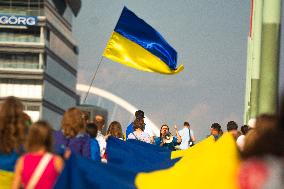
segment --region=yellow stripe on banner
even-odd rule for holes
[[[0,189],[8,189],[12,188],[13,179],[14,175],[14,173],[12,172],[1,170],[0,171]]]
[[[174,74],[178,73],[184,69],[184,65],[180,65],[176,70],[171,70],[167,65],[167,64],[162,61],[157,57],[149,52],[139,45],[135,43],[121,35],[115,32],[114,31],[109,41],[103,54],[103,56],[104,56],[116,62],[118,62],[127,66],[138,69],[144,71],[151,72],[155,72],[163,74]]]
[[[215,143],[214,137],[212,136],[211,136],[207,138],[191,147],[185,150],[181,150],[173,151],[171,153],[171,159],[173,159],[181,157],[187,156],[191,157],[194,153],[200,154],[202,150],[206,150],[207,146]]]
[[[181,189],[185,188],[218,189],[238,189],[237,179],[237,173],[239,165],[239,158],[236,144],[232,136],[228,133],[225,133],[217,142],[213,142],[211,138],[206,139],[194,148],[188,151],[186,155],[172,167],[168,169],[155,171],[148,173],[139,173],[136,177],[135,182],[137,189],[162,188],[177,188]]]

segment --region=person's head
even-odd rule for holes
[[[77,134],[85,129],[85,125],[84,116],[83,112],[80,109],[73,107],[69,109],[64,113],[61,123],[61,129],[62,129],[65,136],[70,137],[75,137]]]
[[[190,126],[189,122],[184,122],[184,126],[190,128]]]
[[[160,137],[162,137],[169,132],[169,126],[167,124],[163,124],[160,129]]]
[[[123,134],[121,125],[118,121],[115,121],[111,122],[108,128],[107,133],[108,134],[109,134],[114,137],[119,138],[123,138]]]
[[[246,135],[250,129],[248,125],[244,125],[241,127],[241,131],[243,135]]]
[[[238,130],[238,126],[236,122],[234,121],[229,121],[227,124],[227,131],[230,132],[230,131],[234,131]]]
[[[103,116],[101,115],[96,115],[94,119],[94,123],[97,125],[98,129],[98,131],[102,131],[104,127],[105,124],[105,120]]]
[[[8,153],[14,150],[19,150],[25,138],[27,130],[25,123],[24,115],[23,110],[24,107],[20,100],[14,97],[11,96],[6,98],[0,107],[0,152],[4,153]]]
[[[144,116],[144,112],[141,110],[139,110],[135,112],[135,115],[136,119],[144,119],[145,117]]]
[[[137,129],[141,129],[143,132],[145,128],[145,124],[143,119],[135,119],[133,123],[133,127],[134,131],[139,130]]]
[[[94,123],[88,123],[86,126],[86,131],[90,136],[92,138],[96,138],[97,136],[98,128],[96,124]]]
[[[221,127],[219,123],[213,123],[211,126],[211,135],[220,135]]]
[[[28,152],[35,152],[43,148],[47,151],[51,153],[53,145],[52,140],[52,129],[48,122],[44,121],[37,121],[30,126],[26,143],[26,148]]]
[[[82,111],[85,123],[86,124],[90,123],[90,112],[86,111]]]
[[[227,131],[232,134],[235,139],[237,139],[237,138],[239,135],[238,130],[238,126],[236,122],[234,121],[229,121],[227,124]]]
[[[274,115],[270,115],[264,114],[256,118],[256,123],[255,128],[249,131],[246,136],[245,141],[244,149],[242,153],[242,154],[244,158],[255,157],[261,157],[267,155],[271,155],[275,156],[282,157],[284,156],[284,131],[278,127],[278,117]]]

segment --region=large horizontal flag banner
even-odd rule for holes
[[[167,169],[156,170],[149,172],[139,172],[127,169],[122,165],[110,163],[105,164],[88,159],[72,153],[71,157],[66,162],[64,169],[59,178],[54,188],[76,189],[85,188],[111,188],[124,189],[136,188],[140,189],[147,188],[195,188],[230,189],[238,189],[236,176],[239,164],[239,159],[236,144],[231,134],[225,134],[215,143],[212,137],[210,137],[204,140],[182,154],[183,157],[171,167]],[[141,162],[140,153],[136,157],[132,156],[137,164],[143,164],[146,162]],[[110,142],[118,143],[114,145],[119,145],[119,141],[110,139]],[[143,145],[136,143],[137,148],[141,150]],[[156,149],[150,147],[150,151],[154,151]],[[130,148],[128,152],[132,152],[133,148]]]
[[[184,65],[180,65],[177,69],[177,53],[174,48],[172,48],[158,32],[143,20],[138,17],[132,12],[125,7],[124,8],[116,26],[109,41],[103,54],[106,57],[116,62],[144,71],[161,73],[162,74],[174,74],[178,73],[184,69]]]

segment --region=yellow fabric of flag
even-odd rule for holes
[[[12,187],[13,180],[14,176],[14,173],[12,172],[1,170],[0,171],[0,189],[11,189]]]
[[[152,54],[148,51],[143,48],[139,45],[135,43],[116,32],[113,32],[113,33],[107,45],[103,54],[103,56],[104,56],[114,61],[139,70],[150,72],[155,72],[163,74],[174,74],[178,73],[184,69],[183,65],[179,66],[176,70],[172,70],[162,61],[157,57]]]
[[[218,141],[214,143],[211,137],[204,140],[198,145],[190,150],[186,151],[181,160],[172,167],[166,170],[155,171],[150,173],[141,173],[137,175],[135,182],[136,186],[140,189],[161,188],[174,188],[213,189],[238,189],[237,181],[237,177],[236,177],[240,161],[239,158],[236,143],[231,134],[225,133]]]
[[[190,156],[190,154],[194,154],[196,150],[203,150],[207,148],[203,146],[206,145],[208,145],[215,142],[214,138],[211,136],[206,139],[185,150],[181,150],[173,151],[171,153],[171,159],[173,159],[186,156]],[[196,152],[199,153],[201,152]]]

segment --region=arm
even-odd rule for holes
[[[179,133],[176,125],[174,125],[174,129],[176,134],[177,139],[177,143],[181,143],[182,141],[181,137]]]
[[[190,130],[191,138],[194,143],[196,140],[196,139],[192,130]]]
[[[54,164],[55,168],[58,173],[62,173],[60,172],[62,171],[64,166],[64,162],[62,158],[61,157],[56,155],[54,160]]]
[[[14,180],[13,182],[12,189],[19,189],[21,186],[21,175],[23,168],[23,158],[21,157],[17,162],[15,168]]]

